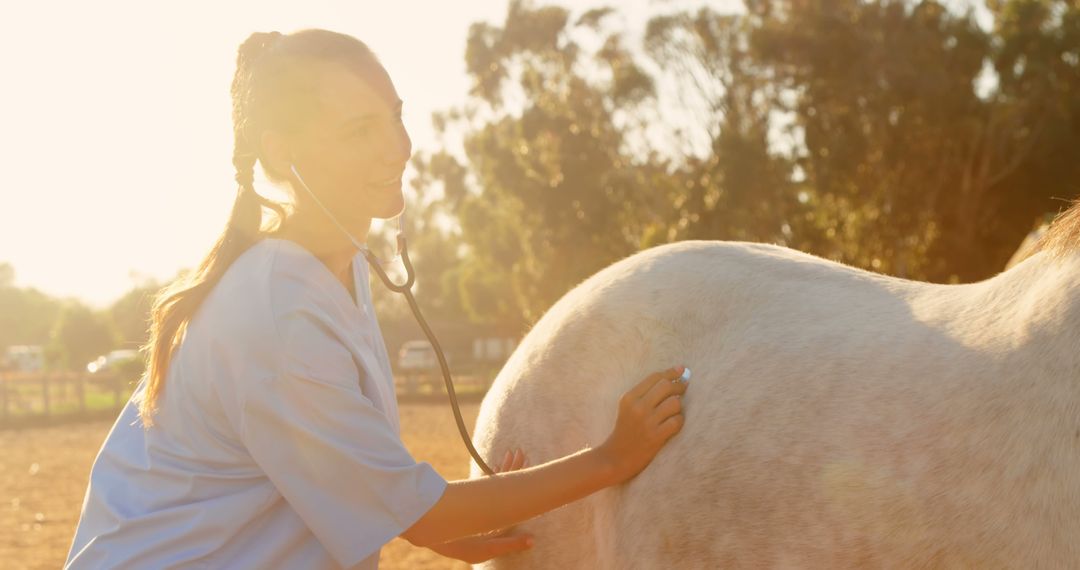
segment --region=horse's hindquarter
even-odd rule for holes
[[[956,394],[948,384],[963,368],[960,355],[949,355],[948,339],[929,340],[930,334],[880,322],[847,323],[824,316],[814,322],[761,324],[760,335],[729,347],[719,346],[696,367],[699,376],[686,399],[687,424],[677,441],[662,453],[648,471],[621,491],[627,498],[617,501],[625,526],[617,552],[627,553],[628,560],[677,559],[706,566],[737,563],[750,567],[794,565],[829,566],[862,564],[927,552],[949,541],[971,535],[976,520],[958,520],[957,496],[941,496],[958,481],[966,479],[965,464],[983,470],[992,453],[990,449],[961,449],[980,435],[955,431],[971,415],[957,395],[978,406],[979,394]],[[941,526],[946,521],[960,526],[954,532]]]
[[[1058,512],[1034,512],[1030,486],[1064,484],[1062,472],[1041,470],[1037,476],[1023,470],[1053,449],[1033,449],[1014,433],[1018,424],[1035,433],[1057,429],[1040,416],[1040,396],[1015,397],[1016,380],[1029,371],[1009,349],[972,342],[968,324],[955,325],[965,296],[979,289],[940,288],[878,277],[777,248],[725,245],[640,261],[633,270],[589,281],[571,305],[576,311],[537,325],[550,327],[535,336],[546,344],[521,347],[534,360],[516,359],[501,376],[508,398],[497,414],[514,425],[496,436],[508,445],[538,446],[551,459],[599,441],[611,427],[618,395],[650,371],[684,361],[695,371],[685,401],[687,426],[635,480],[533,522],[539,541],[564,552],[591,552],[597,565],[615,568],[652,567],[656,561],[679,567],[806,567],[883,565],[1002,566],[1037,541],[1052,548],[1071,531],[1045,525],[1077,511],[1076,504],[1043,505]],[[574,368],[588,369],[594,383],[565,377]],[[955,298],[937,303],[937,293]]]

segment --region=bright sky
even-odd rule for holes
[[[8,4],[0,15],[0,67],[5,75],[0,95],[0,151],[3,181],[0,185],[0,261],[14,265],[17,286],[33,286],[52,295],[77,297],[102,308],[147,277],[164,280],[198,263],[222,230],[235,195],[229,91],[238,45],[252,32],[322,27],[354,35],[372,47],[388,69],[405,104],[405,120],[417,152],[435,148],[430,113],[463,103],[469,86],[463,61],[468,26],[476,20],[502,24],[509,0],[284,1],[251,0],[163,2],[139,0],[41,1]],[[579,11],[598,4],[616,5],[628,22],[642,25],[656,0],[582,1],[554,2]],[[736,0],[708,2],[721,10],[741,4]],[[664,9],[702,3],[667,0]],[[267,192],[268,185],[256,171],[256,187]]]
[[[225,223],[235,195],[229,91],[238,46],[251,32],[319,27],[349,33],[368,43],[379,55],[404,100],[407,125],[418,150],[433,148],[430,113],[462,102],[468,89],[463,57],[468,25],[477,20],[503,21],[507,0],[431,1],[324,1],[282,2],[251,1],[147,2],[139,0],[99,0],[92,2],[27,2],[5,7],[0,23],[0,64],[5,76],[0,94],[0,142],[4,179],[0,189],[0,261],[14,265],[17,286],[32,286],[56,296],[76,296],[98,307],[108,304],[145,277],[167,279],[183,267],[193,267],[209,249]],[[257,171],[256,187],[268,188]]]
[[[196,265],[222,230],[235,195],[229,91],[238,46],[253,31],[291,31],[314,26],[355,35],[378,53],[405,102],[405,120],[418,152],[435,148],[430,113],[463,103],[469,86],[463,61],[468,25],[479,20],[502,24],[509,0],[433,0],[272,2],[263,0],[148,2],[143,0],[43,1],[6,5],[0,18],[0,68],[5,73],[0,98],[0,150],[4,179],[0,189],[0,261],[14,265],[17,286],[32,286],[52,295],[78,297],[96,307],[104,307],[145,278],[168,279],[180,269]],[[649,0],[616,3],[630,19],[643,21]],[[598,2],[555,2],[578,11]],[[256,187],[266,192],[269,186],[256,171]]]

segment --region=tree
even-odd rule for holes
[[[645,247],[682,239],[716,239],[776,242],[866,269],[908,278],[944,282],[973,281],[997,274],[1041,213],[1059,206],[1051,199],[1074,196],[1080,167],[1073,149],[1080,147],[1080,6],[1064,0],[997,0],[989,3],[996,20],[993,29],[981,28],[972,12],[949,11],[940,1],[886,0],[748,0],[746,14],[720,14],[708,8],[660,13],[649,21],[641,45],[631,45],[614,8],[594,9],[575,16],[567,9],[514,0],[502,25],[474,24],[464,53],[473,84],[468,104],[435,116],[438,130],[462,136],[461,150],[449,145],[416,161],[424,186],[444,186],[443,212],[460,223],[460,264],[445,269],[458,283],[462,306],[471,319],[532,323],[565,291],[609,263]]]
[[[136,348],[145,345],[149,339],[150,314],[154,298],[162,286],[152,280],[133,288],[122,296],[110,306],[107,312],[107,316],[113,328],[117,333],[119,343],[130,348]]]
[[[59,302],[34,288],[15,288],[14,283],[15,270],[9,263],[0,264],[0,352],[8,346],[25,344],[40,345],[47,342],[55,319],[59,312]]]
[[[1076,144],[1077,6],[1066,2],[991,2],[997,20],[993,31],[979,28],[972,13],[954,14],[938,2],[890,0],[880,2],[755,0],[748,2],[755,58],[771,69],[793,102],[775,101],[793,113],[803,137],[795,155],[818,216],[832,241],[821,253],[863,267],[914,278],[936,281],[973,281],[997,273],[1032,226],[1032,221],[1051,206],[1050,197],[1075,194],[1076,160],[1069,156]],[[1000,81],[979,93],[991,63]]]
[[[629,55],[618,32],[601,32],[599,22],[609,11],[592,11],[572,22],[568,10],[551,6],[535,8],[523,2],[513,1],[503,28],[477,23],[470,30],[466,54],[467,67],[474,81],[472,109],[451,111],[442,118],[447,124],[464,130],[467,167],[445,150],[419,162],[426,175],[447,183],[447,206],[460,223],[464,254],[457,278],[464,309],[475,320],[508,320],[524,327],[533,321],[565,291],[601,267],[640,248],[652,220],[641,202],[661,196],[644,190],[650,167],[633,155],[618,119],[628,120],[653,94],[651,81]],[[585,39],[600,46],[590,52],[580,45]],[[462,172],[467,172],[472,184],[460,184]]]
[[[813,214],[829,241],[817,253],[859,266],[918,279],[939,278],[950,264],[947,258],[932,259],[926,253],[941,233],[951,231],[942,208],[961,183],[965,160],[971,160],[972,147],[990,104],[978,97],[973,87],[988,53],[989,39],[970,15],[956,16],[936,2],[908,2],[897,0],[869,3],[852,0],[800,2],[757,0],[748,3],[755,59],[770,69],[783,90],[772,103],[792,113],[802,137],[791,154],[805,177],[807,193],[814,206]]]
[[[5,289],[14,287],[15,275],[14,268],[10,265],[12,264],[4,262],[6,263],[0,263],[0,289]]]
[[[977,228],[965,227],[966,233],[979,236],[973,241],[1002,256],[1000,252],[1011,253],[1045,212],[1057,212],[1068,206],[1068,199],[1080,193],[1080,162],[1076,150],[1080,145],[1080,4],[1066,0],[989,0],[987,4],[994,17],[994,49],[991,60],[999,84],[994,96],[1002,109],[996,125],[989,125],[1006,134],[985,137],[984,144],[1004,146],[994,164],[974,171],[972,178],[977,182],[991,175],[996,190],[990,215]],[[1020,152],[1014,152],[1002,142],[1020,144]]]
[[[687,153],[669,176],[678,179],[667,198],[677,215],[669,220],[668,241],[679,239],[718,239],[781,243],[814,250],[818,227],[804,222],[808,208],[798,200],[799,187],[791,181],[791,161],[771,149],[770,132],[772,125],[769,105],[776,97],[776,90],[765,70],[754,62],[749,47],[749,31],[746,19],[740,15],[721,14],[705,7],[695,12],[680,12],[655,16],[648,22],[643,47],[657,66],[657,83],[666,84],[681,108],[688,110],[691,118],[678,133],[708,142],[704,154]],[[674,107],[672,100],[660,104]]]
[[[76,302],[70,302],[64,306],[50,336],[50,342],[46,349],[48,359],[51,367],[70,370],[79,370],[96,357],[112,349],[116,344],[116,335],[107,318]]]

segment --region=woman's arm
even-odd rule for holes
[[[608,439],[596,448],[588,448],[538,466],[493,476],[450,482],[439,501],[401,536],[416,546],[427,546],[514,525],[587,496],[596,491],[632,478],[648,464],[659,450],[683,425],[680,398],[688,384],[674,381],[682,372],[681,366],[650,376],[626,393],[620,400],[616,425]]]
[[[400,536],[417,546],[427,546],[510,526],[584,497],[611,484],[614,479],[613,469],[596,450],[587,448],[576,453],[539,466],[510,473],[474,479],[451,481],[439,501],[418,521]]]
[[[494,558],[529,549],[533,546],[532,534],[512,532],[515,527],[508,527],[503,529],[479,534],[429,546],[427,548],[443,556],[460,560],[472,564],[478,564]],[[508,449],[501,466],[496,468],[497,473],[516,471],[530,466],[526,455],[520,448],[511,453]]]

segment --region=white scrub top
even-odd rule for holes
[[[355,299],[321,262],[296,242],[265,237],[235,260],[190,321],[182,343],[173,356],[152,429],[144,431],[135,403],[145,386],[141,382],[109,433],[93,465],[81,515],[65,568],[221,568],[268,569],[377,568],[381,546],[406,530],[438,501],[448,483],[427,463],[417,463],[401,442],[397,405],[389,362],[371,302],[367,263],[360,253],[352,261],[357,294]]]

